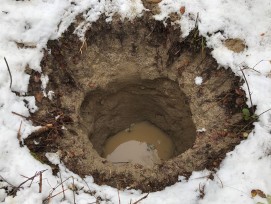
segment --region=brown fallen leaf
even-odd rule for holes
[[[44,96],[42,92],[39,92],[35,94],[35,98],[37,102],[38,101],[40,103],[41,103]]]
[[[180,13],[183,14],[185,13],[185,6],[182,6],[180,9]]]
[[[240,98],[237,98],[235,102],[237,106],[242,106],[244,103],[245,102],[243,98],[239,97]]]
[[[245,94],[245,92],[241,89],[240,88],[236,88],[235,91],[235,93],[239,95],[240,96],[244,96]]]
[[[261,190],[257,189],[253,189],[252,191],[251,189],[251,196],[254,197],[258,195],[259,196],[262,198],[266,198],[266,194]]]

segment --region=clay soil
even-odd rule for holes
[[[103,18],[94,23],[87,32],[83,43],[73,33],[75,25],[70,26],[69,30],[58,40],[49,41],[42,64],[43,73],[49,76],[47,91],[51,90],[55,93],[52,100],[40,96],[41,89],[40,74],[29,70],[31,77],[29,88],[29,95],[35,95],[38,102],[39,110],[31,118],[34,123],[44,126],[42,130],[29,136],[25,142],[36,158],[52,166],[57,174],[57,167],[49,163],[44,155],[48,152],[58,152],[67,168],[83,177],[91,174],[97,184],[104,184],[119,188],[131,188],[140,189],[146,192],[157,191],[177,182],[179,175],[189,176],[194,171],[206,169],[215,170],[219,165],[225,154],[234,148],[243,138],[243,133],[252,127],[242,118],[242,110],[245,106],[245,94],[239,87],[242,83],[231,71],[219,67],[210,54],[210,50],[203,49],[204,40],[198,33],[197,28],[186,38],[182,40],[179,28],[172,26],[169,19],[167,27],[161,22],[155,21],[149,13],[133,21],[120,21],[118,17],[114,18],[112,23],[107,24]],[[112,164],[101,157],[102,147],[107,138],[134,122],[146,119],[154,124],[173,137],[177,149],[173,158],[158,165],[153,168],[146,168],[142,166],[128,163],[121,165]],[[199,87],[194,81],[197,76],[203,77],[203,82]],[[184,149],[179,148],[184,141],[188,141]],[[136,111],[130,111],[128,104],[132,104]],[[124,107],[117,105],[123,103],[125,97]],[[198,131],[204,127],[206,131]],[[182,136],[183,130],[188,132]]]

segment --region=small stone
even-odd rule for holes
[[[243,137],[247,138],[248,137],[248,133],[246,132],[244,132],[243,135]]]

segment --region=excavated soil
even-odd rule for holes
[[[69,169],[81,176],[92,175],[96,183],[109,185],[119,188],[134,188],[146,191],[157,191],[177,182],[179,175],[189,176],[191,172],[207,168],[212,170],[216,168],[227,152],[233,149],[242,139],[242,132],[248,129],[242,117],[241,111],[245,104],[245,94],[239,89],[240,81],[230,70],[219,68],[216,62],[210,55],[210,51],[202,48],[204,40],[198,33],[196,29],[185,39],[180,38],[180,30],[170,24],[170,18],[166,27],[163,23],[153,20],[151,15],[147,14],[133,21],[121,21],[116,17],[110,25],[103,18],[94,23],[86,34],[84,42],[80,41],[73,33],[75,26],[70,26],[69,30],[58,40],[49,41],[42,64],[43,72],[49,76],[47,91],[54,90],[54,96],[52,100],[40,97],[40,74],[30,70],[31,77],[29,89],[29,95],[35,95],[38,102],[39,111],[32,116],[34,122],[44,125],[43,130],[32,134],[25,142],[36,157],[47,163],[44,153],[49,152],[59,152],[62,161]],[[118,165],[113,164],[102,157],[103,146],[107,138],[126,128],[131,124],[139,121],[149,121],[158,127],[170,136],[175,146],[174,157],[152,168],[147,168],[143,166],[129,163]],[[202,85],[195,85],[195,79],[199,75],[203,80]]]

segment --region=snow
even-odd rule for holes
[[[107,21],[111,20],[114,13],[118,13],[122,19],[132,19],[140,16],[146,10],[140,0],[84,0],[78,1],[54,0],[16,1],[2,0],[0,10],[0,153],[0,174],[7,182],[0,181],[0,203],[42,203],[50,194],[54,195],[62,191],[62,187],[57,185],[65,180],[64,184],[66,199],[62,200],[62,193],[52,198],[50,203],[73,203],[73,181],[79,192],[75,197],[77,203],[88,203],[95,202],[98,196],[110,203],[118,203],[118,190],[107,186],[99,186],[93,182],[92,176],[81,178],[68,170],[59,160],[56,154],[48,152],[47,157],[54,163],[60,163],[60,169],[61,175],[53,176],[50,167],[35,159],[26,147],[20,147],[17,135],[20,125],[22,138],[25,138],[38,127],[33,127],[31,121],[11,113],[15,112],[26,117],[36,110],[34,96],[25,96],[29,81],[29,75],[25,73],[26,67],[41,72],[40,64],[46,44],[49,39],[57,39],[68,27],[78,14],[83,14],[85,21],[81,22],[76,31],[79,37],[83,39],[85,30],[103,14],[107,15]],[[220,65],[230,69],[237,75],[243,78],[240,69],[247,68],[243,70],[251,90],[252,103],[257,106],[256,114],[260,115],[259,122],[254,122],[255,128],[246,139],[231,152],[229,152],[214,176],[214,180],[208,179],[209,171],[194,172],[188,181],[182,180],[160,192],[151,193],[141,203],[195,203],[206,204],[245,203],[268,202],[259,196],[252,198],[249,192],[253,189],[260,189],[267,194],[271,194],[271,156],[271,116],[270,112],[262,113],[271,107],[271,63],[271,2],[267,0],[221,0],[215,1],[193,0],[164,0],[159,4],[161,13],[154,17],[158,20],[165,20],[170,13],[177,12],[182,18],[177,22],[182,28],[182,37],[187,36],[194,27],[197,16],[200,34],[207,38],[207,46],[213,49],[212,54]],[[30,181],[14,197],[6,195],[2,187],[8,183],[17,186],[27,179],[23,176],[31,177],[37,172],[45,169],[42,193],[38,193],[38,175],[29,188]],[[238,38],[244,41],[247,47],[241,53],[236,53],[225,47],[224,42],[230,38]],[[119,191],[121,203],[127,203],[138,200],[144,196],[140,191],[130,190]],[[12,75],[13,82],[11,89],[9,88],[10,80],[8,71],[3,56],[7,59]],[[205,195],[203,199],[199,199],[199,186],[205,185]],[[44,74],[42,79],[44,90],[49,79]],[[184,5],[186,13],[180,14],[179,9]],[[244,83],[243,88],[248,96],[248,87]],[[51,99],[54,93],[49,91],[48,95]],[[198,78],[195,82],[199,85],[202,81]],[[87,191],[97,191],[93,194],[86,193]],[[17,96],[13,91],[19,92],[21,96]],[[247,105],[251,104],[248,98]]]
[[[201,85],[203,81],[202,77],[198,76],[195,78],[195,84],[197,85]]]
[[[196,129],[198,130],[196,131],[201,133],[206,131],[206,129],[205,128]]]

